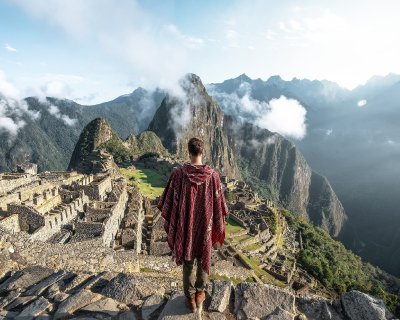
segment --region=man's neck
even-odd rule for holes
[[[196,158],[198,159],[194,159],[190,161],[191,164],[196,165],[202,165],[202,159],[200,158]]]

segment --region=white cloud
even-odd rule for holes
[[[265,128],[271,131],[279,133],[287,137],[291,137],[297,139],[302,139],[306,133],[306,110],[297,100],[289,99],[282,95],[280,98],[271,100],[268,104],[268,109],[256,122],[260,127]]]
[[[13,47],[7,43],[5,45],[5,49],[12,52],[17,52],[17,49]]]
[[[5,73],[1,70],[0,71],[0,93],[5,97],[15,99],[20,99],[20,93],[18,89],[11,83],[6,79]]]
[[[68,115],[62,114],[57,106],[50,104],[49,105],[49,110],[48,108],[49,113],[58,119],[62,120],[66,125],[71,126],[75,125],[77,121],[77,119],[70,118]]]
[[[215,91],[212,85],[207,88],[209,92],[219,103],[224,112],[228,114],[234,115],[242,121],[247,121],[252,122],[261,127],[280,134],[286,137],[301,139],[306,135],[306,109],[296,100],[281,96],[277,99],[272,99],[269,103],[253,99],[251,95],[251,87],[249,83],[242,82],[237,93],[228,94]]]
[[[28,1],[18,0],[14,2],[34,16],[55,25],[62,27],[66,32],[80,41],[89,41],[98,45],[108,53],[129,64],[132,69],[132,73],[140,75],[139,84],[146,87],[157,86],[168,89],[176,89],[179,78],[190,70],[191,65],[189,61],[192,56],[192,52],[205,46],[205,39],[181,32],[174,24],[166,25],[160,23],[159,17],[150,15],[142,9],[135,0],[120,0],[116,6],[113,0],[88,0],[84,1],[76,0],[57,0],[49,2],[44,0],[36,0]]]
[[[360,99],[357,103],[358,108],[359,107],[363,107],[367,104],[367,100],[363,99],[361,101]]]
[[[333,130],[331,129],[327,129],[326,131],[326,135],[329,136],[333,133]]]
[[[0,133],[7,132],[9,135],[9,140],[12,141],[15,137],[20,129],[25,126],[26,122],[23,117],[27,117],[33,120],[37,120],[40,116],[40,112],[34,110],[30,110],[26,102],[20,98],[20,93],[11,82],[8,81],[3,71],[0,69]]]

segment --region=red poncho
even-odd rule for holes
[[[206,164],[200,165],[194,165],[188,162],[182,166],[173,170],[157,206],[164,220],[164,228],[168,236],[168,244],[175,258],[177,265],[181,265],[184,260],[191,260],[195,258],[201,258],[202,269],[210,275],[211,261],[211,248],[216,242],[223,243],[225,236],[225,220],[229,213],[226,202],[220,179],[219,174]]]

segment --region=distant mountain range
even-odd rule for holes
[[[26,98],[29,109],[40,112],[40,117],[33,118],[23,114],[25,124],[11,140],[7,132],[0,132],[0,171],[12,170],[21,161],[37,162],[40,170],[66,170],[71,155],[82,131],[89,122],[99,117],[107,120],[126,146],[129,139],[125,140],[130,134],[132,142],[137,140],[139,133],[147,129],[155,131],[167,150],[184,154],[185,146],[179,144],[180,139],[191,134],[203,134],[206,141],[218,141],[207,153],[208,160],[223,171],[240,175],[261,192],[278,200],[298,213],[307,215],[315,224],[323,227],[333,235],[338,235],[347,246],[366,259],[394,274],[400,275],[400,213],[399,181],[400,131],[398,121],[400,114],[400,76],[392,74],[385,77],[374,77],[364,85],[351,91],[342,88],[334,82],[299,79],[284,81],[277,75],[265,81],[260,79],[254,80],[245,75],[216,84],[208,85],[192,98],[200,99],[208,112],[197,114],[199,121],[190,132],[181,129],[179,119],[186,123],[186,116],[196,116],[194,108],[188,113],[161,90],[150,92],[140,88],[129,94],[98,105],[84,106],[69,100],[50,98],[43,102],[35,98]],[[297,100],[306,110],[306,135],[300,140],[288,139],[251,124],[259,115],[241,111],[235,104],[245,95],[253,101],[265,104],[282,96]],[[171,102],[176,113],[171,120],[175,130],[169,130],[165,116],[171,112]],[[201,126],[210,122],[216,131],[201,132]],[[218,113],[216,105],[225,113],[224,118]],[[208,94],[219,104],[211,101]]]
[[[269,103],[273,99],[282,95],[297,100],[306,110],[307,133],[302,140],[292,140],[298,146],[313,169],[327,177],[333,186],[343,204],[349,219],[340,237],[347,246],[364,258],[396,275],[400,275],[400,178],[400,125],[400,75],[390,74],[384,77],[373,76],[367,83],[352,90],[346,90],[331,82],[294,79],[290,81],[284,81],[277,75],[265,81],[259,79],[253,80],[245,75],[216,84],[208,85],[208,91],[219,103],[224,112],[238,116],[235,102],[245,95],[257,102]],[[241,113],[240,117],[254,121],[258,115]]]

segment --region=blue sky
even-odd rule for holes
[[[20,96],[35,95],[49,95],[69,98],[82,103],[97,103],[132,91],[138,86],[151,87],[160,86],[174,90],[177,79],[187,72],[197,73],[206,83],[217,82],[245,73],[252,77],[266,79],[272,75],[279,74],[285,79],[293,78],[328,79],[350,88],[362,83],[375,74],[384,75],[390,72],[400,73],[400,20],[398,16],[400,1],[394,0],[372,1],[263,1],[196,1],[70,0],[13,0],[0,0],[0,92],[6,95],[11,86]]]

